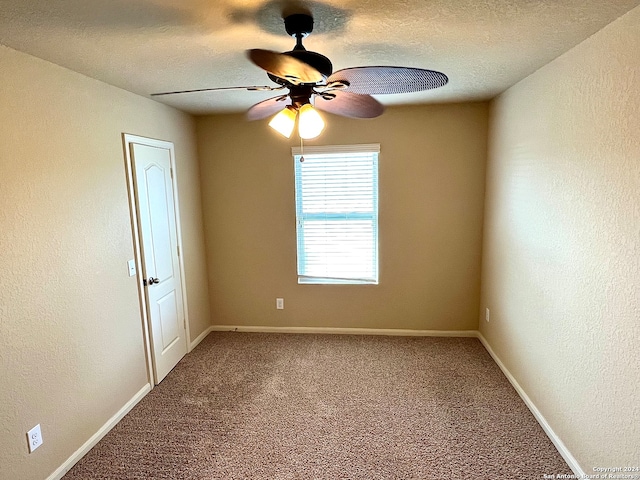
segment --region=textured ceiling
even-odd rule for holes
[[[450,77],[450,84],[437,90],[410,94],[378,96],[383,103],[424,103],[490,99],[639,4],[640,0],[374,0],[281,1],[230,0],[0,0],[0,43],[144,96],[154,92],[199,88],[271,84],[266,74],[247,60],[245,50],[255,48],[289,51],[296,42],[284,32],[283,14],[309,12],[315,17],[315,30],[304,42],[307,49],[324,54],[332,60],[335,70],[351,66],[374,65],[412,66],[442,71]],[[162,97],[158,100],[191,113],[241,111],[258,101],[274,95],[267,92],[227,91]]]

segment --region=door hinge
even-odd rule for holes
[[[173,171],[172,167],[171,169],[170,167],[170,174],[172,179],[174,178]]]
[[[180,247],[181,246],[177,245],[177,255],[180,256]]]

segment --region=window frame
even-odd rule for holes
[[[298,284],[329,284],[352,285],[379,285],[379,166],[380,144],[358,144],[356,145],[339,145],[302,147],[291,147],[294,164],[296,225],[297,267]],[[302,204],[299,200],[302,193],[301,177],[298,173],[298,164],[300,156],[311,155],[339,155],[342,154],[347,155],[354,154],[371,154],[374,158],[372,176],[373,212],[308,213],[302,213]],[[361,220],[371,221],[373,229],[373,263],[375,270],[372,278],[348,278],[309,276],[304,274],[306,268],[304,250],[304,237],[300,231],[300,223],[309,220],[344,220],[347,213],[350,220]]]

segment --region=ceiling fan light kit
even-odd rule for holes
[[[304,139],[316,138],[324,128],[324,122],[317,109],[338,115],[354,118],[375,118],[383,113],[385,107],[371,95],[417,92],[441,87],[448,83],[447,75],[436,71],[413,67],[371,66],[346,68],[333,72],[332,62],[326,56],[306,50],[301,41],[313,31],[313,18],[306,14],[292,14],[284,19],[286,32],[297,40],[293,50],[283,53],[259,49],[248,50],[247,55],[254,64],[266,71],[268,76],[277,86],[226,87],[158,93],[152,96],[220,90],[239,89],[256,91],[288,89],[288,93],[267,99],[252,106],[247,113],[247,120],[259,120],[273,116],[268,124],[289,139],[297,123],[299,136]]]
[[[301,139],[312,139],[317,137],[323,130],[325,126],[325,122],[317,111],[310,103],[301,106],[298,110],[291,106],[287,106],[273,117],[269,123],[269,126],[285,137],[289,139],[298,121],[298,132]]]

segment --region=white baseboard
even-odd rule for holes
[[[358,335],[374,335],[397,336],[426,336],[449,337],[476,337],[478,333],[474,330],[458,331],[422,330],[394,329],[345,328],[333,327],[286,327],[264,326],[245,326],[223,325],[213,325],[210,331],[230,331],[260,333],[288,333],[311,334],[335,334]]]
[[[57,469],[45,480],[59,480],[92,448],[151,390],[151,385],[147,384],[139,391],[112,417],[84,444],[75,452]]]
[[[552,428],[539,410],[501,360],[493,350],[484,336],[478,330],[477,336],[480,341],[507,378],[534,416],[556,448],[573,472],[578,478],[587,478],[586,474],[577,461]]]
[[[213,327],[212,328],[211,326],[206,329],[191,342],[189,346],[189,352],[190,352],[200,343],[204,340],[208,334],[212,331]]]

